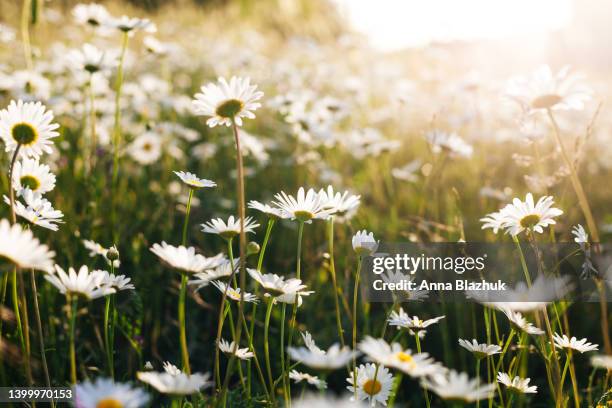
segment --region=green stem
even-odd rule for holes
[[[264,352],[266,367],[268,378],[270,385],[269,392],[270,390],[271,403],[275,406],[274,387],[274,382],[271,369],[270,357],[269,348],[269,327],[272,310],[274,302],[274,298],[269,298],[267,308],[264,327]]]
[[[296,278],[300,280],[301,274],[301,259],[302,245],[304,225],[304,221],[299,220],[298,231],[297,245],[296,254],[297,261],[296,262]],[[292,309],[292,313],[291,322],[289,328],[288,342],[287,348],[291,347],[295,328],[296,322],[298,303],[298,296],[297,292],[295,299]],[[288,386],[289,394],[290,392],[291,383]]]
[[[344,340],[342,324],[340,313],[340,308],[338,296],[338,288],[336,276],[334,257],[334,218],[332,215],[327,221],[327,227],[328,249],[329,254],[330,258],[330,272],[332,279],[334,294],[335,309],[337,330],[341,345],[343,348],[345,344]],[[353,319],[355,319],[355,312],[353,315]]]
[[[42,323],[41,318],[38,300],[38,294],[34,270],[30,270],[30,276],[33,299],[34,306],[35,316],[37,327],[39,342],[39,347],[41,356],[41,360],[43,371],[45,378],[45,383],[47,387],[51,387],[51,383],[48,368],[45,349],[44,335],[42,327]]]
[[[90,143],[91,143],[89,155],[89,169],[90,171],[94,168],[95,164],[96,150],[97,146],[96,127],[95,94],[94,96],[93,81],[93,74],[90,74],[88,86],[90,107]]]
[[[104,327],[104,335],[105,349],[107,360],[107,366],[110,377],[114,380],[114,374],[110,343],[109,330],[109,319],[111,307],[111,295],[107,295],[105,299]]]
[[[112,216],[114,240],[116,244],[118,239],[117,208],[117,201],[118,193],[117,188],[119,168],[119,152],[121,140],[121,108],[120,104],[121,100],[121,95],[123,80],[123,68],[129,37],[127,32],[123,32],[122,39],[121,51],[117,73],[116,81],[115,108],[114,119],[113,140],[113,162],[112,185]]]
[[[182,357],[183,371],[189,375],[191,374],[187,344],[186,336],[185,317],[185,308],[186,294],[187,282],[188,278],[186,273],[181,273],[181,283],[179,295],[178,317],[180,330],[180,341]]]
[[[21,30],[22,40],[24,51],[24,55],[27,69],[31,72],[33,69],[33,64],[31,47],[29,31],[29,18],[31,10],[31,0],[23,0],[23,5],[21,17]]]
[[[480,368],[481,360],[479,357],[476,362],[476,378],[479,382],[480,380]],[[479,408],[480,406],[480,399],[478,399],[476,403],[476,407]]]
[[[421,347],[419,335],[418,331],[414,334],[417,351],[417,353],[421,354]],[[423,390],[427,408],[430,408],[430,404],[429,395],[427,389],[424,388]]]
[[[187,235],[189,218],[190,216],[191,206],[194,190],[193,188],[190,188],[189,193],[186,210],[182,234],[182,245],[185,246],[187,241]]]
[[[288,370],[285,364],[285,330],[286,308],[286,303],[283,303],[281,307],[281,315],[280,338],[280,355],[282,371],[283,395],[284,393],[285,405],[286,407],[290,407],[290,399],[289,388],[287,384]]]
[[[264,257],[271,233],[273,227],[275,223],[275,218],[269,218],[264,239],[262,245],[259,255],[257,265],[257,270],[261,272]],[[250,326],[248,331],[250,339],[254,338],[253,337],[256,319],[257,309],[257,303],[253,303],[252,309]],[[251,396],[251,360],[249,360],[247,364],[248,375],[247,378],[247,385],[249,397]],[[252,344],[251,345],[251,349],[254,350]]]
[[[516,245],[519,252],[520,262],[521,260],[521,266],[523,270],[528,287],[531,287],[531,280],[529,271],[526,262],[524,255],[518,236],[513,235],[512,238]]]
[[[353,350],[356,350],[357,344],[357,306],[358,300],[359,284],[361,269],[362,260],[359,256],[357,263],[357,268],[354,286],[353,297],[353,308],[352,312],[353,316],[352,345]],[[353,375],[354,381],[356,381],[357,375],[357,370],[356,355],[353,358]],[[354,397],[357,401],[357,388],[355,385],[354,390]]]
[[[239,246],[240,250],[239,266],[240,272],[240,288],[241,292],[238,310],[238,326],[236,330],[236,343],[238,347],[241,341],[243,321],[245,321],[244,312],[244,296],[246,289],[246,248],[247,244],[246,239],[245,223],[246,213],[244,170],[240,140],[238,129],[235,120],[232,119],[232,128],[235,140],[236,154],[237,182],[238,207],[240,222]],[[222,395],[225,395],[231,373],[232,364],[236,358],[235,354],[231,354],[222,390]]]
[[[69,317],[69,338],[70,368],[71,384],[74,385],[77,383],[76,362],[75,337],[76,316],[77,312],[78,297],[74,296],[73,300],[72,295],[68,295],[67,299],[68,303]]]

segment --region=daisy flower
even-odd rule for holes
[[[100,271],[89,271],[88,267],[84,265],[80,267],[78,274],[71,266],[67,274],[59,265],[55,265],[56,273],[45,274],[45,279],[58,289],[63,294],[67,296],[72,295],[82,296],[90,300],[105,296],[117,292],[113,287],[103,286],[104,274]]]
[[[341,348],[339,344],[334,344],[326,351],[319,352],[314,351],[307,347],[290,347],[286,350],[292,359],[300,362],[311,368],[322,370],[330,370],[337,369],[348,364],[358,352],[352,351],[347,345]]]
[[[176,376],[181,374],[182,372],[178,367],[168,361],[167,361],[163,363],[163,368],[165,372],[171,375]]]
[[[270,218],[275,219],[281,219],[286,218],[285,214],[279,209],[263,203],[254,200],[250,200],[247,207],[261,212]]]
[[[594,367],[599,368],[603,368],[612,371],[612,356],[604,355],[596,355],[591,357],[591,365]]]
[[[135,288],[131,282],[131,278],[129,278],[124,275],[115,275],[103,270],[104,271],[99,271],[103,274],[103,278],[101,282],[101,286],[109,287],[113,288],[117,291],[128,290],[134,290]]]
[[[85,25],[86,24],[96,28],[107,24],[111,17],[106,8],[98,4],[93,3],[89,4],[79,4],[74,7],[72,11],[73,16],[76,22],[79,24]]]
[[[306,381],[307,383],[316,387],[319,389],[327,389],[327,384],[324,380],[320,379],[316,376],[306,373],[299,372],[296,370],[291,370],[289,373],[289,378],[293,380],[297,383],[299,383],[302,381]]]
[[[134,160],[143,165],[149,165],[158,161],[162,153],[162,141],[159,135],[152,132],[145,132],[137,137],[129,146],[128,151]]]
[[[57,224],[62,223],[63,213],[60,211],[53,208],[51,203],[47,200],[39,193],[34,193],[28,188],[18,192],[25,202],[25,206],[21,201],[15,201],[14,209],[16,214],[30,222],[31,224],[43,227],[53,231],[57,231],[59,227]],[[5,202],[10,206],[10,199],[4,195]]]
[[[400,307],[399,312],[392,311],[388,320],[389,325],[395,326],[399,329],[404,328],[409,329],[415,332],[418,332],[425,329],[446,317],[444,315],[433,318],[434,319],[422,320],[415,316],[411,317],[402,310],[404,309]]]
[[[45,108],[40,102],[24,102],[20,100],[16,102],[12,100],[6,109],[0,110],[0,137],[4,140],[5,146],[5,151],[12,153],[20,146],[19,152],[22,157],[38,158],[44,153],[51,153],[53,142],[50,140],[60,135],[56,130],[60,126],[53,122],[53,113]]]
[[[228,83],[225,78],[218,78],[218,83],[211,83],[201,87],[201,93],[197,93],[193,102],[194,109],[196,114],[209,117],[205,123],[211,128],[220,125],[231,126],[233,121],[238,126],[242,126],[242,118],[247,118],[251,119],[255,118],[254,111],[262,105],[258,102],[263,96],[263,92],[256,90],[258,86],[250,84],[250,78],[242,78],[233,76]]]
[[[343,193],[335,192],[333,188],[330,184],[326,189],[321,189],[319,193],[324,208],[331,210],[331,213],[338,221],[343,222],[352,218],[356,213],[360,204],[360,196],[351,194],[347,190]]]
[[[219,348],[224,354],[234,355],[238,358],[242,360],[247,360],[253,357],[254,353],[248,350],[250,348],[238,348],[235,342],[233,341],[229,343],[225,340],[221,339],[219,343]]]
[[[112,263],[113,267],[118,268],[121,263],[119,259],[110,260],[108,255],[111,248],[107,249],[100,244],[92,240],[81,240],[85,248],[90,251],[89,254],[90,257],[102,256],[106,260],[109,265]]]
[[[582,76],[570,73],[569,67],[563,67],[555,76],[549,66],[545,65],[540,67],[529,76],[513,78],[508,83],[506,89],[506,96],[519,104],[525,112],[532,114],[547,109],[564,111],[569,110],[583,110],[585,105],[592,97],[592,90],[582,83]]]
[[[78,71],[85,71],[91,74],[102,71],[105,71],[113,67],[113,62],[109,59],[107,54],[91,44],[86,43],[79,49],[71,51],[67,56],[72,68]]]
[[[19,224],[11,225],[7,219],[0,219],[0,268],[1,270],[6,262],[23,269],[33,269],[51,273],[54,264],[53,259],[56,253],[49,250],[48,246],[40,243],[30,230],[23,230]]]
[[[543,233],[543,229],[548,226],[556,223],[554,218],[564,213],[562,210],[552,207],[554,203],[552,196],[547,196],[541,197],[535,204],[532,194],[528,193],[524,202],[518,198],[514,198],[512,203],[503,208],[501,211],[503,215],[503,226],[506,231],[512,235],[515,236],[526,230],[534,231],[539,233]]]
[[[130,384],[116,383],[112,379],[98,378],[94,382],[86,381],[75,386],[75,407],[80,408],[117,407],[128,408],[137,408],[142,407],[148,404],[150,398],[148,394],[141,389],[132,387]]]
[[[500,229],[503,229],[505,219],[504,214],[500,211],[494,212],[489,214],[479,220],[483,223],[481,228],[483,230],[488,228],[492,229],[494,234],[497,234]]]
[[[155,372],[148,371],[144,372],[137,372],[137,378],[141,381],[150,385],[162,394],[181,395],[190,395],[198,392],[203,388],[211,386],[213,382],[209,381],[210,376],[207,372],[206,374],[196,373],[190,375],[180,372],[174,375],[167,372]]]
[[[232,276],[233,273],[239,273],[239,262],[232,269],[232,262],[226,259],[224,254],[219,254],[216,256],[221,258],[220,265],[214,268],[215,269],[210,269],[194,274],[195,279],[189,281],[188,283],[191,285],[198,285],[197,289],[200,289],[206,286],[215,280],[220,280],[227,279]]]
[[[466,142],[455,133],[448,133],[436,130],[426,133],[425,138],[431,146],[434,153],[446,152],[450,155],[456,157],[470,158],[473,153],[473,147]]]
[[[307,222],[313,219],[326,219],[332,214],[333,210],[325,207],[325,203],[320,195],[311,188],[306,193],[303,187],[300,187],[296,196],[287,195],[284,191],[275,195],[276,200],[271,203],[281,210],[288,218],[297,219],[302,222]]]
[[[513,327],[528,334],[533,335],[540,335],[544,334],[544,331],[530,323],[524,318],[520,312],[515,312],[511,310],[506,309],[502,309],[502,312],[506,315],[510,322]]]
[[[302,296],[308,296],[314,293],[313,291],[298,290],[294,292],[289,292],[285,294],[274,297],[275,302],[290,304],[295,304],[297,300],[298,307],[302,307],[301,306],[303,302]]]
[[[119,18],[115,18],[108,21],[109,25],[118,29],[123,32],[128,33],[137,30],[143,30],[148,33],[154,33],[157,31],[156,27],[154,23],[147,19],[133,18],[124,15]]]
[[[417,159],[401,167],[392,169],[391,173],[393,177],[399,180],[410,182],[416,182],[418,179],[416,172],[421,166],[422,164],[421,160]]]
[[[439,373],[425,378],[421,380],[421,386],[437,394],[440,398],[450,401],[458,401],[468,403],[490,398],[493,394],[495,390],[495,384],[480,384],[480,379],[470,379],[467,373],[460,373],[454,370],[451,370],[443,374]]]
[[[199,179],[196,175],[189,172],[177,171],[173,172],[180,178],[182,182],[188,186],[193,189],[198,189],[208,187],[216,187],[217,184],[215,182],[205,179]]]
[[[227,223],[221,218],[212,219],[206,223],[202,224],[202,232],[220,235],[222,237],[227,240],[231,239],[240,233],[240,217],[229,216]],[[260,226],[259,224],[254,221],[251,217],[246,217],[244,221],[244,227],[245,233],[254,233],[254,229]]]
[[[263,274],[255,269],[247,268],[247,271],[251,277],[257,281],[262,287],[266,295],[267,296],[278,297],[284,295],[291,295],[295,296],[296,293],[306,288],[306,285],[303,285],[300,279],[291,278],[286,280],[282,277],[275,274]]]
[[[458,340],[459,345],[474,354],[475,357],[479,360],[486,357],[501,353],[502,348],[497,345],[490,345],[485,343],[479,344],[477,340],[473,339],[471,342],[463,339]]]
[[[513,379],[506,373],[499,372],[497,376],[498,382],[506,386],[510,391],[521,394],[532,393],[534,394],[537,393],[537,386],[529,386],[530,378],[523,379],[516,375]]]
[[[369,256],[373,254],[377,250],[378,246],[378,241],[376,241],[372,232],[368,233],[365,229],[357,232],[352,238],[352,246],[357,255],[362,256]]]
[[[548,277],[540,274],[529,287],[525,282],[520,282],[513,288],[509,288],[502,293],[495,291],[482,291],[470,290],[466,291],[466,295],[486,306],[494,307],[499,310],[509,310],[521,312],[526,312],[543,309],[549,304],[554,301],[560,299],[573,289],[573,285],[569,276],[555,277]]]
[[[176,247],[168,244],[162,240],[161,245],[156,243],[149,249],[156,255],[167,264],[172,267],[188,273],[195,273],[214,268],[218,266],[225,260],[221,253],[213,257],[207,257],[195,253],[195,248],[180,246]]]
[[[367,336],[359,345],[359,349],[372,361],[387,367],[396,368],[413,377],[419,377],[431,375],[445,371],[444,367],[437,363],[426,353],[413,354],[409,349],[404,350],[399,343],[388,344],[384,339],[377,339]]]
[[[352,371],[347,381],[350,385],[346,387],[351,393],[355,394],[355,386],[358,400],[368,400],[371,406],[375,406],[378,402],[386,407],[393,383],[393,377],[387,368],[369,363],[361,364],[357,369],[357,378],[356,382]]]
[[[579,244],[585,244],[589,242],[589,238],[587,233],[584,228],[581,224],[576,224],[572,229],[572,234],[574,237],[574,242],[578,243]]]
[[[566,335],[560,335],[554,332],[553,337],[554,343],[557,348],[568,350],[575,350],[581,353],[598,350],[598,345],[587,342],[586,337],[578,341],[576,337],[571,337],[571,339]]]
[[[222,293],[227,293],[227,297],[233,300],[237,301],[241,301],[241,292],[240,288],[233,288],[232,286],[225,283],[221,281],[216,280],[211,282],[213,286],[214,286]],[[258,303],[258,299],[256,295],[244,292],[244,302]]]
[[[54,189],[56,181],[56,177],[50,170],[49,166],[44,164],[40,164],[38,159],[32,159],[24,158],[21,160],[16,162],[13,169],[12,178],[12,186],[18,195],[26,188],[35,193],[44,194]]]

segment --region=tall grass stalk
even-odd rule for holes
[[[114,124],[112,142],[113,140],[113,163],[112,182],[111,209],[113,232],[113,238],[116,244],[119,237],[117,218],[118,178],[119,170],[119,154],[122,134],[121,123],[121,94],[123,82],[123,72],[125,56],[127,49],[129,36],[129,32],[122,32],[122,36],[121,51],[117,71],[115,89],[115,101]]]
[[[343,348],[345,344],[342,325],[339,301],[338,296],[338,289],[336,274],[334,256],[334,218],[332,215],[327,221],[327,228],[328,250],[330,258],[330,272],[332,279],[333,288],[334,292],[334,297],[336,321],[337,329],[340,342]],[[355,319],[355,312],[353,312],[353,319]]]
[[[352,312],[353,316],[352,341],[352,346],[353,350],[356,350],[357,344],[357,308],[360,276],[362,264],[362,259],[360,255],[358,258],[355,279],[353,295],[353,308]],[[353,377],[356,382],[357,374],[357,368],[356,355],[353,358]],[[354,398],[357,399],[357,387],[354,387]]]
[[[576,170],[575,166],[568,153],[563,142],[560,134],[560,130],[552,111],[548,108],[547,113],[553,128],[553,134],[560,150],[565,164],[570,172],[570,180],[577,197],[580,206],[584,216],[590,233],[595,246],[596,251],[599,251],[599,245],[600,239],[598,229],[590,207],[588,199]],[[604,346],[607,354],[612,354],[612,345],[610,337],[610,331],[608,323],[608,315],[607,304],[605,296],[605,291],[602,291],[600,284],[598,286],[600,297],[600,307],[602,315],[600,321],[602,336],[604,340]]]

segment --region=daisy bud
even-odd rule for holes
[[[256,242],[252,241],[248,243],[247,248],[247,256],[257,254],[260,252],[260,245]]]
[[[113,247],[109,248],[106,254],[106,258],[110,261],[112,262],[118,260],[119,260],[119,252],[116,247],[117,246],[111,246]]]

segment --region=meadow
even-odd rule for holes
[[[435,46],[386,54],[367,45],[326,1],[217,2],[202,8],[182,1],[151,12],[118,2],[83,4],[26,0],[0,4],[0,187],[4,199],[0,207],[0,387],[75,387],[75,406],[85,408],[192,407],[318,407],[379,406],[412,407],[612,407],[612,351],[609,306],[612,284],[608,241],[612,233],[610,176],[612,113],[605,101],[612,87],[609,75],[568,66],[562,55],[549,65],[530,65],[503,55],[491,62],[490,48]],[[419,301],[368,302],[362,284],[365,260],[383,243],[455,243],[464,241],[523,245],[526,249],[563,242],[574,245],[582,267],[579,278],[594,284],[597,296],[589,302],[546,294],[555,284],[522,264],[528,286],[517,286],[514,298],[502,302]],[[384,278],[393,282],[405,278],[390,269]]]

